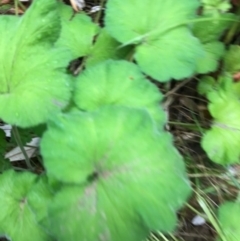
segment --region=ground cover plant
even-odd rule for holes
[[[37,0],[24,2],[0,0],[0,117],[2,121],[0,136],[0,238],[16,241],[43,240],[129,241],[152,240],[203,240],[236,241],[240,240],[238,233],[239,205],[239,186],[238,173],[240,133],[239,76],[240,67],[239,28],[239,1],[215,0],[151,0],[133,0],[79,1]],[[198,233],[201,227],[205,232]]]

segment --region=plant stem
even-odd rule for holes
[[[178,126],[182,126],[188,128],[194,129],[195,130],[199,130],[199,126],[196,124],[184,123],[178,122],[168,121],[168,124],[177,125]]]
[[[82,71],[86,62],[86,58],[87,60],[86,55],[82,60],[81,64],[74,70],[73,75],[76,76]]]
[[[19,16],[18,15],[18,0],[14,0],[14,3],[15,15]]]
[[[22,3],[20,0],[17,0],[17,2],[21,9],[25,11],[26,9],[26,8]]]
[[[26,7],[18,0],[14,0],[15,15],[18,15],[18,11],[19,7],[19,5],[21,9],[25,11],[26,9]]]
[[[31,164],[30,160],[22,143],[21,138],[19,134],[18,128],[15,126],[13,126],[12,129],[15,140],[25,158],[26,164],[28,168],[28,169],[33,170],[34,170],[34,168]]]
[[[239,22],[239,18],[238,16],[238,21],[233,23],[231,27],[228,31],[224,40],[225,45],[226,44],[229,44],[233,39],[234,37],[237,33],[240,26]],[[240,6],[239,6],[236,12],[236,15],[239,16],[240,12]]]
[[[133,47],[133,50],[132,48],[128,54],[127,53],[126,59],[127,61],[132,62],[134,61],[134,59],[135,47]]]
[[[160,32],[158,27],[157,27],[150,31],[142,35],[136,37],[122,44],[120,47],[122,47],[133,44],[141,42],[144,39],[156,33],[163,35],[167,32],[180,26],[182,26],[191,23],[205,22],[210,20],[214,20],[214,18],[212,17],[208,17],[204,18],[191,20],[188,20],[172,24],[172,25],[164,27]],[[220,18],[219,21],[226,21],[237,22],[239,21],[228,18]]]
[[[106,0],[101,0],[100,3],[100,10],[98,11],[94,20],[95,23],[99,23],[99,21],[101,17],[102,11],[105,1]]]
[[[176,85],[173,89],[169,91],[165,94],[165,98],[170,95],[174,94],[176,92],[185,85],[193,79],[191,78],[189,78]]]

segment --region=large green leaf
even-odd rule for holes
[[[235,94],[233,90],[233,80],[228,76],[224,76],[219,79],[219,85],[214,89],[208,88],[207,97],[210,102],[208,107],[211,114],[214,118],[214,121],[210,130],[207,131],[204,135],[201,142],[203,148],[206,152],[210,159],[215,162],[225,165],[233,163],[239,162],[240,150],[240,106],[238,98]],[[209,79],[204,79],[209,83]]]
[[[186,177],[183,162],[181,157],[173,146],[171,136],[167,133],[158,131],[147,111],[124,107],[104,107],[95,112],[61,114],[49,123],[49,127],[41,142],[41,150],[48,175],[54,177],[69,185],[61,190],[55,197],[49,212],[50,225],[52,233],[60,240],[78,240],[99,241],[103,239],[119,241],[126,240],[137,241],[145,239],[150,230],[172,231],[176,224],[176,218],[175,211],[184,203],[190,192],[190,187]]]
[[[54,48],[54,44],[58,37],[60,32],[60,23],[57,8],[57,2],[54,0],[36,0],[23,17],[5,16],[0,16],[0,31],[1,35],[0,44],[0,117],[6,122],[23,127],[31,126],[45,122],[49,115],[52,113],[58,112],[66,106],[70,97],[70,83],[69,78],[64,71],[70,58],[69,52],[61,48]]]
[[[218,214],[219,222],[221,226],[221,230],[224,236],[226,241],[240,241],[240,225],[239,227],[240,219],[240,203],[238,202],[226,202],[219,207]],[[220,241],[220,239],[217,240]]]
[[[78,187],[65,188],[57,194],[50,208],[49,217],[50,217],[49,226],[54,235],[58,238],[59,241],[68,240],[72,241],[77,240],[99,241],[104,240],[118,241],[127,240],[136,241],[143,240],[149,234],[149,230],[143,223],[140,217],[138,218],[137,212],[133,208],[129,196],[120,197],[117,186],[108,192],[103,189],[108,187],[96,187],[96,184],[85,188],[76,188]],[[155,212],[156,219],[159,219],[159,213]],[[64,223],[64,228],[60,231],[62,223]],[[163,208],[163,216],[165,213],[165,208]],[[118,186],[122,186],[120,182]],[[133,195],[131,192],[127,194]],[[171,220],[168,218],[166,222]],[[65,220],[69,220],[66,224]]]
[[[76,84],[74,90],[74,100],[76,105],[82,110],[94,110],[102,106],[110,105],[125,106],[147,109],[154,119],[161,127],[165,124],[166,116],[160,106],[160,102],[163,97],[157,87],[146,79],[135,64],[124,61],[107,61],[100,64],[89,68],[80,75],[75,82]]]
[[[40,221],[46,216],[47,212],[47,205],[51,197],[51,195],[47,188],[46,183],[42,180],[36,181],[36,175],[29,173],[17,173],[11,170],[12,171],[6,171],[0,175],[0,205],[1,209],[0,216],[0,233],[8,237],[14,241],[32,241],[34,236],[34,241],[46,241],[51,240],[50,238],[40,226],[39,227],[38,221]]]
[[[125,45],[130,44],[135,44],[138,46],[136,50],[135,58],[142,70],[149,75],[160,81],[167,81],[172,78],[179,79],[192,75],[196,69],[196,62],[203,54],[202,44],[190,32],[188,24],[195,16],[196,10],[200,3],[195,0],[181,0],[177,1],[171,0],[151,0],[151,3],[147,0],[135,0],[131,1],[115,0],[108,0],[105,21],[107,31],[119,41]]]
[[[60,36],[57,42],[57,46],[63,46],[68,48],[72,53],[74,59],[80,57],[88,55],[92,46],[94,37],[99,31],[99,27],[91,21],[90,17],[83,13],[74,14],[72,8],[63,3],[59,3],[59,8],[61,19],[62,28]]]

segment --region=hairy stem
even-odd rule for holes
[[[12,129],[15,140],[21,151],[24,156],[26,163],[27,166],[29,170],[34,170],[34,168],[31,164],[30,160],[22,143],[21,138],[19,134],[18,128],[15,126],[13,126]]]

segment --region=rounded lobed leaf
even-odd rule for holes
[[[59,2],[59,10],[61,19],[61,23],[62,27],[60,36],[56,44],[58,46],[62,46],[68,48],[72,53],[74,59],[84,56],[88,55],[91,49],[93,43],[94,37],[99,31],[99,27],[91,21],[90,17],[83,13],[78,13],[73,15],[73,11],[71,7]]]
[[[210,91],[210,93],[214,91],[217,87],[218,85],[216,81],[213,77],[209,76],[205,76],[201,78],[197,87],[198,93],[202,95],[207,95]]]
[[[36,175],[29,173],[17,173],[12,170],[9,171],[6,171],[0,175],[0,204],[1,208],[0,217],[0,233],[15,241],[31,241],[34,236],[34,240],[39,241],[46,241],[51,240],[49,236],[45,233],[45,231],[39,226],[38,222],[47,215],[47,205],[49,201],[51,196],[47,188],[46,183],[42,182],[41,180],[37,182],[36,179]]]
[[[239,227],[240,219],[240,206],[239,202],[226,202],[219,207],[218,214],[219,222],[221,226],[222,230],[222,232],[227,241],[240,241],[240,231]]]
[[[200,3],[195,0],[182,0],[178,1],[168,0],[151,0],[153,1],[143,0],[139,1],[135,0],[127,3],[121,0],[111,0],[107,2],[107,6],[105,19],[106,29],[110,34],[124,45],[133,44],[138,44],[135,56],[134,56],[142,70],[147,74],[156,79],[163,82],[168,81],[172,78],[181,79],[192,75],[196,69],[196,62],[203,54],[202,44],[191,34],[188,24],[192,18],[196,17],[196,10]],[[148,10],[146,12],[146,5]]]
[[[133,0],[129,2],[118,0],[108,0],[106,7],[106,11],[105,22],[107,31],[115,38],[119,41],[123,43],[134,42],[138,42],[144,39],[148,36],[154,35],[155,36],[172,28],[185,23],[196,16],[195,11],[199,7],[199,2],[195,0],[181,0],[177,2],[173,2],[173,0],[153,0],[150,2],[147,0],[137,1],[139,0]],[[146,6],[149,9],[146,12]]]
[[[224,69],[227,71],[231,73],[235,73],[240,71],[240,52],[240,46],[238,45],[231,45],[229,49],[226,53],[224,57]]]
[[[107,61],[100,64],[89,68],[80,75],[75,82],[74,93],[74,103],[82,110],[86,111],[94,110],[103,106],[125,106],[146,109],[161,128],[166,123],[166,116],[164,112],[160,107],[160,103],[163,97],[157,87],[146,79],[135,64],[124,61]]]
[[[186,176],[182,158],[173,146],[171,137],[168,133],[158,132],[147,111],[124,107],[106,107],[94,112],[79,113],[75,112],[60,115],[49,123],[49,128],[41,141],[41,150],[48,175],[52,176],[69,185],[61,190],[55,197],[49,211],[50,226],[53,234],[60,240],[74,240],[85,239],[90,241],[111,240],[127,240],[136,241],[143,240],[148,235],[150,230],[172,231],[176,223],[175,211],[183,204],[190,193],[190,187]]]
[[[223,13],[229,11],[230,8],[231,10],[231,5],[229,1],[230,0],[202,0],[203,7],[203,11],[205,14],[209,14],[217,16],[220,14],[218,13]]]
[[[45,122],[48,118],[50,114],[58,112],[68,104],[71,89],[69,76],[67,76],[65,71],[70,56],[67,50],[59,48],[54,48],[54,44],[60,32],[60,24],[57,9],[57,2],[54,0],[36,0],[32,5],[27,12],[22,18],[17,18],[12,16],[0,17],[0,32],[4,32],[3,36],[0,40],[0,59],[1,63],[0,70],[0,116],[5,122],[23,127],[27,127],[36,125]]]
[[[203,49],[198,39],[191,34],[188,29],[183,27],[179,27],[166,33],[158,39],[154,40],[145,40],[142,44],[137,47],[135,55],[134,55],[137,62],[141,69],[147,74],[159,81],[164,82],[168,81],[173,78],[177,80],[193,75],[196,72],[198,60],[202,59],[204,55]]]
[[[203,137],[201,143],[202,146],[211,160],[220,164],[227,165],[233,163],[239,162],[240,150],[240,125],[239,121],[240,117],[240,109],[238,97],[234,93],[232,78],[228,76],[222,76],[218,81],[218,87],[215,83],[215,89],[211,89],[214,87],[214,83],[210,86],[205,85],[207,97],[209,99],[210,103],[208,108],[211,114],[214,118],[214,122],[211,129],[206,132]],[[206,79],[206,81],[210,81],[209,84],[214,80],[211,78]]]
[[[225,47],[223,43],[219,41],[224,32],[230,27],[232,23],[236,18],[234,14],[228,13],[224,13],[226,14],[221,14],[214,17],[210,15],[206,15],[200,16],[194,24],[192,29],[195,36],[200,40],[203,45],[204,50],[204,54],[197,62],[197,73],[203,74],[214,71],[218,68],[219,61],[223,56],[225,52]]]
[[[49,225],[53,234],[61,241],[66,240],[66,238],[71,241],[78,239],[84,239],[91,241],[112,240],[116,241],[127,240],[136,241],[143,240],[149,233],[148,229],[137,215],[133,207],[128,201],[129,196],[127,199],[118,201],[119,195],[116,195],[118,191],[116,188],[110,191],[112,193],[106,192],[99,187],[97,188],[93,187],[83,188],[72,187],[63,189],[55,197],[49,211]],[[165,221],[173,221],[168,219]],[[66,224],[65,220],[69,220]]]
[[[240,151],[239,150],[240,146],[239,141],[240,143],[240,129],[235,128],[228,124],[229,125],[219,124],[214,124],[210,130],[205,133],[202,139],[201,144],[203,148],[206,152],[208,156],[211,160],[215,162],[223,165],[227,165],[239,162]]]
[[[197,65],[197,72],[201,74],[208,73],[214,71],[218,68],[219,62],[219,61],[223,56],[225,52],[225,49],[224,44],[218,41],[212,41],[214,42],[210,42],[203,45],[205,52],[204,56],[200,59],[198,60]]]

